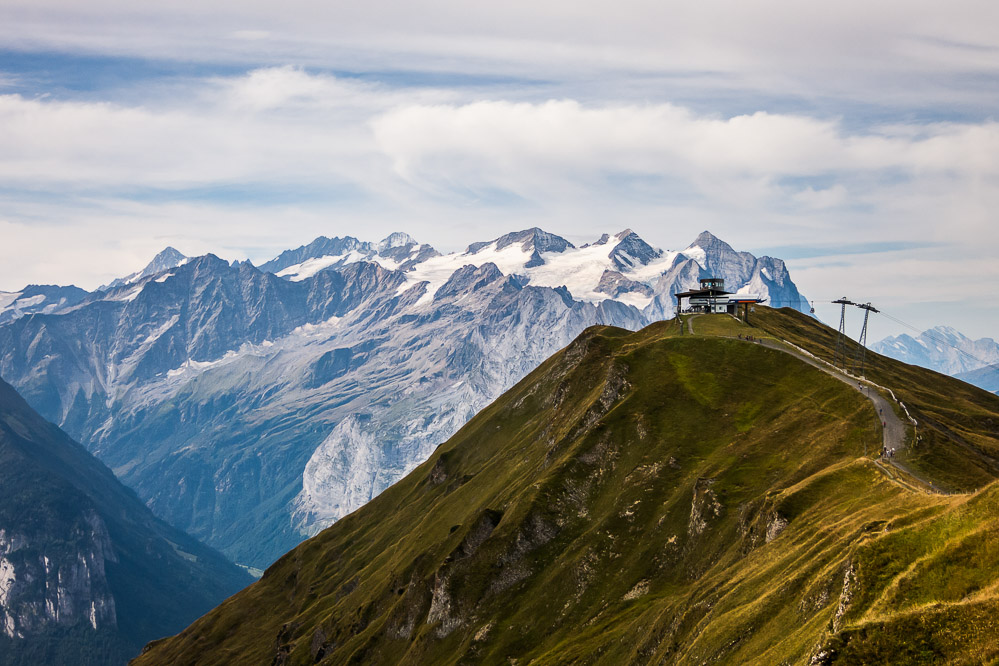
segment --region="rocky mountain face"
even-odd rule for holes
[[[154,517],[147,507],[106,468],[84,449],[32,410],[11,386],[0,380],[0,664],[83,663],[123,663],[149,640],[173,633],[251,581],[250,577],[215,552]]]
[[[920,424],[923,439],[906,454],[913,465],[941,454],[955,459],[948,482],[981,490],[948,494],[928,491],[941,477],[920,481],[872,454],[882,440],[880,416],[864,394],[790,353],[776,341],[784,337],[824,360],[834,357],[835,331],[800,313],[763,307],[751,328],[722,314],[699,317],[691,335],[673,320],[632,332],[610,327],[592,327],[475,416],[422,464],[369,503],[278,560],[262,579],[178,635],[150,645],[136,665],[213,663],[248,664],[430,664],[453,663],[522,664],[963,663],[992,660],[999,652],[999,577],[997,469],[980,466],[999,452],[999,398],[948,378],[871,354],[870,376],[899,395]],[[736,338],[750,332],[775,347]]]
[[[914,337],[906,334],[888,337],[871,346],[872,350],[904,362],[932,369],[948,375],[958,375],[976,370],[987,364],[999,363],[999,343],[990,338],[972,340],[950,326],[939,326],[930,329]]]
[[[159,515],[245,564],[263,567],[301,540],[363,505],[418,464],[482,408],[591,324],[609,324],[633,330],[673,314],[673,294],[696,285],[698,277],[722,275],[729,287],[805,305],[780,261],[739,253],[705,233],[683,252],[658,251],[629,230],[580,247],[537,228],[470,245],[465,252],[443,255],[401,233],[374,244],[350,238],[321,238],[257,268],[247,263],[231,265],[210,254],[92,295],[62,312],[24,317],[0,326],[0,370],[42,414],[59,424],[108,464]]]

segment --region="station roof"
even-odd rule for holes
[[[674,295],[678,298],[704,296],[716,296],[729,295],[733,293],[720,289],[699,289],[697,290],[692,290],[684,292],[679,292]]]
[[[744,294],[734,293],[716,289],[706,289],[704,290],[692,290],[685,292],[680,292],[675,294],[676,299],[695,297],[727,297],[725,300],[730,303],[761,303],[767,299],[756,294]]]

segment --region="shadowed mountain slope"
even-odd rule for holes
[[[859,391],[782,351],[738,339],[741,332],[810,334],[797,316],[759,308],[758,328],[751,330],[723,315],[702,318],[713,335],[682,335],[676,322],[657,323],[636,333],[593,326],[472,419],[422,465],[363,507],[284,556],[257,582],[173,638],[155,642],[138,664],[306,663],[441,664],[478,663],[788,663],[877,662],[893,656],[915,662],[978,660],[999,656],[999,630],[991,618],[999,607],[998,490],[994,483],[974,494],[923,493],[869,456],[881,442],[880,418],[871,404]],[[981,391],[961,399],[999,417],[999,400]],[[919,409],[946,420],[949,408],[924,402]],[[913,380],[925,383],[930,372],[912,368]],[[908,386],[915,403],[928,395]]]
[[[253,579],[214,551],[154,517],[147,507],[115,478],[111,471],[55,426],[39,417],[9,385],[0,380],[0,664],[122,664],[149,640],[178,630]]]

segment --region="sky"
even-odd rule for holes
[[[920,329],[946,323],[973,337],[999,337],[999,224],[999,3],[989,0],[804,3],[799,1],[523,0],[489,3],[430,0],[313,3],[210,0],[137,3],[120,0],[4,0],[0,5],[0,290],[14,291],[29,283],[76,284],[89,290],[138,269],[167,244],[183,252],[262,261],[320,236],[351,235],[372,241],[401,230],[446,252],[536,225],[579,244],[630,227],[656,247],[682,249],[705,228],[740,250],[784,258],[797,285],[828,323],[839,324],[833,298],[867,302]],[[869,340],[909,330],[884,317],[873,318]],[[847,323],[855,337],[862,321],[858,310]]]

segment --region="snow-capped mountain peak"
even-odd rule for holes
[[[148,274],[152,274],[181,265],[187,261],[187,257],[171,246],[170,245],[156,255],[153,259],[142,271]]]
[[[968,337],[953,327],[946,325],[941,325],[932,328],[931,331],[940,335],[954,342],[961,341],[972,341]]]
[[[618,241],[608,256],[611,258],[616,268],[623,271],[631,270],[639,266],[646,266],[663,256],[662,250],[654,248],[648,244],[630,229],[626,229],[613,237]]]
[[[493,264],[501,275],[516,276],[534,286],[565,289],[572,299],[595,304],[611,299],[640,309],[650,320],[672,316],[675,292],[695,285],[700,276],[726,277],[732,288],[770,296],[776,290],[782,293],[779,303],[800,307],[801,299],[787,277],[783,261],[764,257],[758,260],[749,253],[739,253],[709,232],[702,232],[686,250],[669,252],[653,247],[631,229],[601,236],[597,241],[577,247],[561,237],[536,227],[470,244],[465,251],[442,255],[428,245],[419,245],[410,235],[395,233],[376,245],[349,237],[341,239],[319,239],[259,267],[291,281],[300,281],[327,269],[335,269],[360,261],[376,263],[386,269],[402,271],[407,279],[400,292],[425,282],[420,304],[430,306],[437,292],[459,269]],[[683,261],[696,261],[697,270],[684,268]]]
[[[717,237],[709,231],[705,230],[699,234],[687,249],[700,248],[706,251],[713,251],[734,252],[734,249],[727,243]]]
[[[570,242],[559,236],[546,232],[539,228],[536,227],[507,234],[492,241],[478,242],[469,245],[465,254],[475,254],[490,246],[494,246],[495,250],[499,251],[518,243],[520,248],[525,252],[538,254],[550,252],[561,253],[568,249],[576,249]]]
[[[182,265],[188,262],[189,258],[169,245],[161,251],[141,270],[124,277],[115,279],[111,283],[99,287],[97,291],[107,291],[114,288],[135,283],[145,278]]]
[[[362,241],[350,236],[329,238],[321,236],[305,246],[283,252],[277,257],[261,265],[259,270],[272,273],[291,281],[302,281],[325,269],[337,269],[350,264],[364,261],[378,264],[390,270],[408,270],[417,263],[439,255],[431,245],[420,244],[410,235],[396,231],[378,243]]]
[[[379,254],[384,252],[393,248],[403,247],[413,245],[418,245],[417,241],[407,233],[401,232],[394,232],[378,243],[377,248]]]

